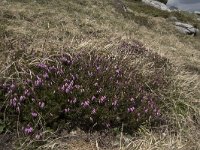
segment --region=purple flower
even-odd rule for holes
[[[69,65],[73,62],[67,58],[63,56],[63,57],[60,58],[60,60],[63,64],[68,65]]]
[[[101,96],[101,99],[100,97],[99,102],[100,104],[105,102],[106,98],[106,96]]]
[[[39,106],[40,108],[44,108],[45,104],[44,102],[39,102]]]
[[[74,83],[73,79],[69,84],[67,83],[64,84],[61,88],[61,90],[65,92],[65,93],[69,93],[72,88],[73,88]]]
[[[66,100],[71,104],[75,104],[77,101],[77,99],[75,98],[71,100]]]
[[[70,108],[65,108],[67,109],[64,109],[65,114],[66,113],[70,111]]]
[[[118,75],[120,73],[120,69],[117,69],[116,72]]]
[[[30,96],[30,92],[27,88],[24,93],[25,94],[23,95]]]
[[[28,78],[25,82],[25,84],[30,84],[31,82],[30,78],[29,80]]]
[[[95,96],[92,96],[92,101],[93,101],[97,98]]]
[[[42,85],[43,81],[39,76],[37,76],[37,80],[35,82],[35,86],[37,86],[37,87]]]
[[[100,66],[96,66],[96,69],[99,70],[100,70]]]
[[[156,113],[156,116],[160,116],[161,114],[160,109],[158,109]]]
[[[32,133],[33,132],[33,128],[32,127],[28,125],[24,130],[25,133],[28,134]]]
[[[32,117],[37,117],[38,114],[35,112],[33,112],[31,113]]]
[[[21,107],[17,106],[16,110],[19,114],[20,112],[20,108]],[[19,105],[20,105],[20,104],[19,103]]]
[[[70,89],[68,88],[66,88],[65,91],[65,93],[69,93]]]
[[[54,66],[50,66],[52,67],[49,67],[49,71],[52,72],[56,72],[57,70],[58,69]]]
[[[10,89],[13,89],[11,90],[15,89],[16,86],[12,83],[10,87]]]
[[[61,89],[64,93],[65,90],[65,88],[64,84],[61,88]]]
[[[136,109],[134,107],[130,107],[129,109],[128,107],[128,111],[129,113],[134,111]]]
[[[46,72],[44,75],[43,73],[43,77],[46,79],[50,78],[49,77],[48,73]]]
[[[90,101],[87,100],[87,101],[82,102],[81,104],[84,108],[89,106],[90,102]]]
[[[113,103],[112,101],[112,106],[117,106],[118,102],[116,99]]]
[[[12,99],[10,99],[10,105],[14,107],[18,106],[17,105],[17,98],[15,97]]]
[[[75,103],[77,102],[77,99],[75,97],[72,102]]]
[[[40,68],[45,69],[47,68],[47,65],[43,63],[39,63],[37,66]]]
[[[24,96],[20,96],[20,100],[19,98],[20,102],[24,101],[26,97]]]
[[[94,107],[91,113],[92,114],[96,114],[96,109]]]

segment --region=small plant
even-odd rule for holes
[[[61,128],[65,128],[72,129],[78,126],[82,129],[87,130],[101,130],[107,128],[111,128],[120,127],[123,122],[126,132],[130,132],[136,129],[150,118],[154,119],[161,117],[161,112],[159,105],[162,100],[162,96],[159,91],[167,87],[169,79],[165,78],[164,69],[155,62],[155,66],[158,70],[150,75],[143,75],[141,71],[134,66],[129,65],[126,59],[121,56],[111,56],[94,52],[88,53],[84,52],[77,54],[67,54],[51,57],[50,61],[41,62],[36,65],[30,65],[27,73],[21,75],[21,83],[16,80],[8,81],[1,84],[0,96],[1,112],[0,119],[3,119],[10,128],[16,129],[16,122],[20,122],[21,131],[25,134],[34,134],[40,132],[45,127],[49,127],[54,129]],[[154,59],[163,59],[155,54],[151,54],[144,48],[136,49],[141,46],[136,44],[136,47],[132,47],[128,44],[124,43],[121,48],[122,52],[124,48],[129,51],[132,49],[132,54],[139,57],[147,57]]]

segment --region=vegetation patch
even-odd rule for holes
[[[169,74],[167,74],[170,68],[167,64],[168,60],[147,50],[141,45],[135,43],[131,45],[125,42],[118,48],[121,52],[121,56],[117,56],[95,52],[86,53],[86,52],[66,54],[53,56],[47,60],[32,64],[25,68],[17,66],[20,73],[18,76],[12,76],[13,80],[7,79],[2,80],[1,89],[1,108],[0,106],[1,114],[0,119],[3,121],[8,129],[20,130],[21,133],[35,135],[43,130],[47,127],[54,129],[63,128],[70,130],[78,127],[84,130],[101,130],[113,128],[120,128],[123,122],[125,131],[130,133],[137,129],[141,125],[150,119],[153,120],[161,118],[162,111],[160,106],[164,98],[161,93],[169,88],[170,81]],[[148,73],[144,73],[141,67],[144,64],[138,63],[132,65],[130,62],[130,57],[123,57],[124,51],[130,52],[131,58],[139,59],[147,57],[147,61],[153,70]]]

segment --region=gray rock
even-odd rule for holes
[[[193,12],[197,15],[200,15],[200,11],[195,11]]]
[[[193,35],[191,34],[195,35],[200,31],[192,25],[180,22],[175,22],[176,29],[180,32],[186,34]]]
[[[168,18],[170,21],[178,21],[177,17],[172,16]]]
[[[175,25],[178,26],[186,28],[193,28],[193,25],[188,24],[180,22],[175,22]]]
[[[153,0],[143,0],[141,1],[148,5],[152,6],[158,9],[170,12],[172,11],[168,8],[169,7],[164,4],[160,2]]]
[[[174,6],[168,6],[170,10],[176,11],[180,10],[176,7]]]

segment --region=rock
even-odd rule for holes
[[[169,9],[172,11],[179,11],[179,9],[177,7],[173,6],[169,6]]]
[[[142,0],[142,2],[144,2],[146,4],[154,7],[161,10],[170,12],[172,11],[168,8],[169,7],[164,4],[160,2],[153,0]]]
[[[195,11],[193,12],[197,15],[200,15],[200,11]]]
[[[176,29],[180,31],[182,33],[192,35],[192,34],[195,35],[200,31],[192,25],[184,23],[179,22],[175,22]]]
[[[172,16],[168,18],[170,21],[178,21],[177,17]]]

